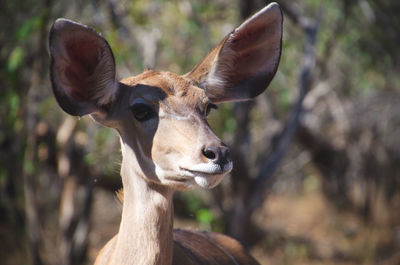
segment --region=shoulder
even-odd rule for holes
[[[192,264],[231,264],[256,265],[260,264],[246,252],[241,244],[237,240],[222,234],[212,232],[188,231],[189,230],[176,229],[174,232],[174,240],[175,246],[182,249],[192,262]]]

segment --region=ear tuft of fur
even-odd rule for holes
[[[120,188],[117,192],[116,190],[115,197],[119,203],[120,202],[122,205],[124,201],[124,192],[122,187],[121,190]]]

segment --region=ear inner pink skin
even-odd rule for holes
[[[278,4],[271,4],[258,12],[238,27],[231,33],[206,57],[190,72],[186,76],[192,79],[205,89],[207,94],[212,101],[216,103],[227,101],[238,101],[251,99],[263,92],[269,84],[276,72],[280,58],[282,30],[282,14]]]
[[[72,115],[80,116],[93,113],[104,112],[104,106],[108,105],[114,101],[118,91],[118,83],[115,79],[115,66],[113,54],[106,40],[96,32],[88,27],[72,21],[64,19],[58,19],[54,24],[50,32],[50,38],[51,66],[50,71],[54,94],[58,102],[63,110]]]
[[[90,77],[94,75],[95,69],[99,62],[98,49],[92,45],[92,43],[88,41],[81,41],[70,40],[66,45],[66,49],[71,62],[68,65],[65,70],[65,74],[67,79],[70,83],[69,89],[68,91],[71,96],[78,99],[78,100],[85,101],[89,100],[90,96],[88,89],[90,85]]]

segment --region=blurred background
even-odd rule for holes
[[[221,105],[210,116],[210,125],[232,150],[235,170],[214,190],[177,193],[175,197],[175,227],[219,231],[232,236],[241,241],[262,264],[400,264],[400,49],[400,2],[396,0],[288,0],[280,2],[284,15],[283,51],[279,69],[267,92],[251,102]],[[2,0],[0,7],[0,264],[92,264],[99,250],[118,230],[121,207],[114,194],[121,186],[119,174],[120,153],[117,132],[99,126],[87,117],[80,119],[68,116],[60,110],[52,96],[49,81],[48,31],[57,17],[69,18],[88,25],[102,33],[113,49],[120,78],[140,73],[146,67],[183,74],[188,71],[231,30],[247,17],[270,2],[258,0],[203,0],[199,1],[125,0],[92,0],[70,1],[36,0]]]

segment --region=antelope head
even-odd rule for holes
[[[164,186],[172,189],[186,190],[198,187],[213,188],[232,168],[232,162],[229,157],[229,150],[213,132],[207,122],[207,116],[215,104],[228,101],[240,101],[252,99],[266,89],[276,72],[280,60],[282,29],[282,15],[279,6],[274,4],[261,10],[227,35],[217,47],[213,50],[187,74],[179,75],[169,72],[148,70],[141,74],[117,81],[114,57],[110,47],[105,39],[93,30],[83,25],[64,19],[57,20],[51,29],[50,38],[51,64],[51,78],[53,91],[58,103],[65,112],[77,116],[89,115],[100,124],[116,129],[120,135],[123,155],[123,169],[144,179],[146,183]]]

